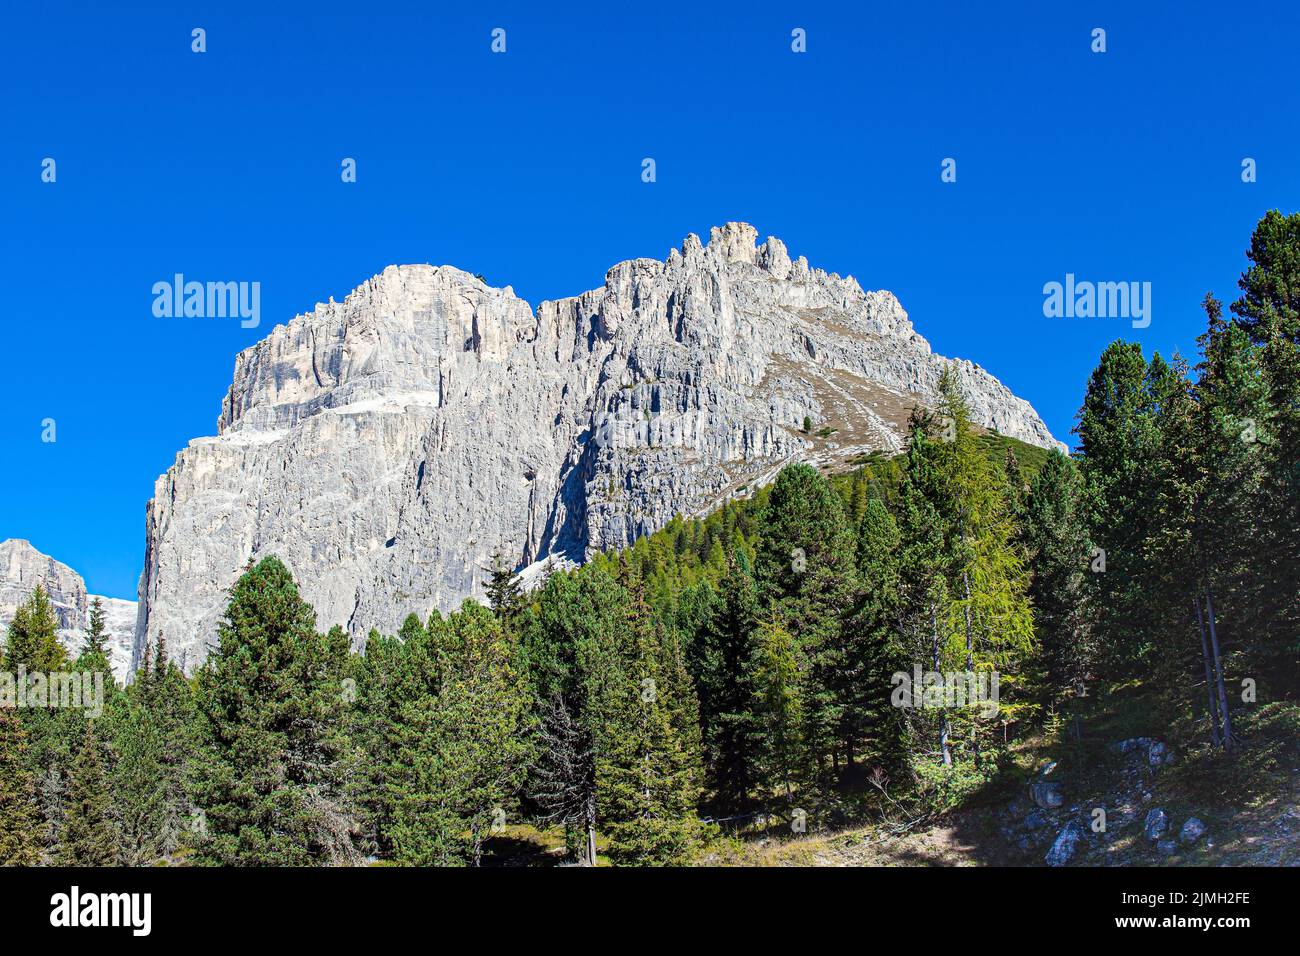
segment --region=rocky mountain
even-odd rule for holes
[[[536,307],[451,266],[390,266],[340,302],[320,303],[239,355],[214,437],[194,439],[159,480],[147,511],[147,539],[135,654],[163,633],[179,659],[194,667],[214,639],[226,589],[250,560],[274,553],[290,567],[318,614],[318,626],[343,625],[359,641],[374,627],[392,632],[408,613],[452,608],[480,589],[494,551],[521,570],[550,558],[579,561],[596,550],[622,547],[681,513],[698,513],[763,484],[788,462],[810,459],[832,469],[867,451],[900,449],[911,408],[931,402],[946,359],[933,354],[893,295],[811,267],[774,237],[759,246],[753,226],[733,223],[713,229],[707,246],[692,234],[665,259],[626,260],[610,269],[601,288]],[[977,423],[1043,447],[1057,444],[1033,409],[977,365],[955,359]]]
[[[89,620],[89,606],[96,596],[88,594],[82,577],[71,568],[39,552],[26,540],[11,539],[0,542],[0,639],[4,635],[19,605],[28,599],[38,583],[48,592],[59,624],[58,635],[65,648],[73,655],[80,654]],[[130,673],[135,641],[137,602],[101,597],[105,613],[110,662],[116,679],[124,682]]]

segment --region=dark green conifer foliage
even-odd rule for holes
[[[1036,613],[1036,628],[1042,647],[1046,697],[1050,703],[1083,695],[1094,663],[1095,647],[1088,605],[1085,575],[1089,572],[1091,548],[1084,519],[1082,480],[1074,463],[1062,452],[1054,449],[1035,479],[1028,496],[1025,547],[1034,572],[1030,594]]]
[[[40,861],[44,838],[40,831],[43,825],[38,808],[35,782],[28,761],[26,734],[21,721],[12,709],[0,707],[0,866],[36,866]]]
[[[165,640],[160,637],[154,647],[148,648],[134,682],[116,698],[110,712],[108,736],[116,757],[108,771],[113,798],[113,814],[120,836],[121,862],[127,865],[150,865],[176,852],[184,843],[195,841],[187,777],[192,752],[195,713],[190,684],[168,657]]]
[[[899,565],[900,591],[900,632],[913,667],[940,673],[952,665],[948,646],[940,630],[940,618],[945,615],[948,598],[947,575],[952,562],[946,543],[950,526],[934,502],[944,502],[944,491],[938,466],[939,449],[929,436],[934,420],[920,411],[912,416],[906,464],[899,491],[899,527],[902,544]],[[902,698],[913,746],[921,753],[933,753],[946,765],[951,765],[951,726],[946,713],[920,709],[919,688],[914,688],[910,699]]]
[[[809,785],[825,796],[836,783],[839,769],[849,761],[850,745],[845,736],[843,702],[846,695],[844,684],[848,673],[845,622],[852,611],[856,589],[855,542],[839,496],[814,467],[801,463],[781,470],[759,517],[760,543],[756,566],[760,602],[778,607],[785,626],[795,638],[800,660],[806,664],[801,690],[804,724],[800,734]]]
[[[702,792],[697,703],[674,635],[652,620],[639,579],[628,578],[630,593],[624,624],[617,634],[616,653],[604,681],[598,705],[600,725],[596,748],[596,779],[599,808],[610,841],[609,856],[619,864],[648,865],[682,862],[692,853],[705,833],[695,811]]]
[[[1296,544],[1300,537],[1300,212],[1284,216],[1276,210],[1268,212],[1255,227],[1247,255],[1251,265],[1238,281],[1242,294],[1231,306],[1231,311],[1259,349],[1258,360],[1267,394],[1267,421],[1264,427],[1263,467],[1255,516],[1255,559],[1263,580],[1256,592],[1260,604],[1254,616],[1258,623],[1253,628],[1260,663],[1265,661],[1294,686],[1300,655],[1300,549]]]
[[[105,617],[101,598],[96,596],[91,603],[88,626],[83,653],[96,660],[101,659],[107,662],[108,654],[105,641],[107,635]]]
[[[514,573],[500,550],[493,553],[491,567],[487,569],[489,573],[489,580],[486,588],[489,607],[503,623],[511,623],[521,609],[524,602],[524,595]]]
[[[1157,445],[1156,405],[1152,396],[1152,384],[1163,379],[1168,367],[1162,360],[1149,369],[1138,344],[1116,341],[1106,348],[1090,379],[1076,429],[1079,436],[1087,522],[1093,546],[1102,552],[1090,561],[1087,583],[1098,618],[1098,632],[1106,636],[1099,647],[1099,666],[1106,677],[1125,677],[1146,661],[1153,645],[1154,622],[1143,589],[1149,574],[1148,554],[1143,544],[1150,538],[1156,507],[1153,498],[1160,478],[1155,472]]]
[[[227,865],[271,865],[348,864],[356,861],[356,822],[343,798],[354,761],[345,732],[343,680],[349,640],[339,627],[324,635],[316,634],[314,611],[301,597],[286,567],[270,556],[243,574],[234,586],[220,632],[220,642],[197,677],[199,751],[195,776],[196,802],[204,815],[207,838],[200,847],[202,861]]]
[[[66,669],[67,656],[57,637],[58,621],[47,593],[41,585],[37,585],[29,599],[18,607],[10,624],[4,657],[8,668],[15,673],[21,665],[29,672],[49,673]]]
[[[722,813],[734,813],[747,806],[757,782],[754,761],[758,728],[753,710],[755,656],[752,642],[758,611],[755,583],[742,556],[730,563],[717,592],[703,585],[709,604],[706,616],[690,645],[688,659],[699,697],[701,727],[706,765],[706,785]]]
[[[92,725],[85,735],[82,745],[72,766],[68,786],[64,831],[57,858],[58,864],[68,866],[112,866],[118,862],[118,835],[112,819],[111,798],[105,777],[103,748]]]
[[[418,865],[480,864],[485,841],[515,814],[514,800],[531,757],[531,737],[525,685],[517,669],[515,647],[489,610],[469,599],[458,612],[430,627],[426,642],[408,660],[424,692],[402,706],[389,787],[396,793],[391,831],[395,857],[400,862]]]
[[[910,667],[909,655],[900,629],[902,606],[901,537],[895,518],[881,498],[873,494],[865,504],[857,536],[857,567],[861,590],[857,608],[848,630],[847,660],[842,707],[845,717],[842,735],[849,741],[850,753],[861,753],[875,766],[883,770],[890,779],[899,779],[907,764],[907,736],[905,715],[891,703],[892,676]]]

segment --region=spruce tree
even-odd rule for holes
[[[596,766],[604,739],[604,698],[616,668],[629,595],[597,561],[571,573],[555,573],[547,581],[521,629],[531,685],[541,719],[541,752],[527,789],[542,807],[545,820],[563,824],[570,850],[584,865],[596,864],[596,828],[605,819],[597,788]]]
[[[16,672],[21,666],[29,673],[49,673],[64,670],[68,664],[67,656],[57,637],[58,621],[46,590],[38,584],[27,601],[18,607],[10,624],[4,658],[9,671]]]
[[[756,772],[753,764],[757,730],[753,709],[754,651],[752,641],[758,609],[756,589],[743,555],[730,562],[716,594],[706,587],[710,600],[707,616],[690,646],[691,669],[699,695],[700,719],[707,770],[707,786],[722,813],[735,813],[747,805],[756,785]]]
[[[758,726],[757,761],[761,779],[766,789],[778,791],[789,805],[793,804],[795,785],[799,777],[803,751],[800,737],[804,724],[801,685],[797,652],[794,640],[777,613],[773,612],[758,627],[755,634],[754,710]]]
[[[1075,432],[1079,435],[1088,530],[1096,554],[1087,559],[1090,599],[1097,611],[1099,632],[1106,635],[1098,664],[1105,677],[1122,678],[1133,675],[1148,659],[1155,642],[1154,633],[1160,624],[1152,614],[1144,590],[1151,571],[1146,541],[1150,540],[1157,508],[1154,498],[1160,479],[1155,465],[1159,444],[1153,386],[1167,377],[1168,364],[1154,359],[1149,368],[1138,344],[1116,341],[1106,348],[1090,379]]]
[[[43,853],[53,855],[61,836],[68,769],[80,745],[87,724],[81,712],[73,709],[31,706],[22,710],[20,716],[27,739],[26,758],[36,784],[41,820],[39,831],[44,842]],[[38,585],[29,598],[18,607],[9,628],[4,657],[4,668],[17,678],[24,670],[33,691],[37,674],[48,689],[48,675],[68,670],[69,661],[57,637],[58,619],[44,587]]]
[[[908,450],[899,493],[899,526],[902,545],[899,564],[900,590],[900,631],[913,667],[939,674],[952,668],[950,648],[941,631],[940,620],[947,618],[948,591],[947,576],[952,560],[946,546],[951,524],[943,515],[954,510],[945,501],[945,492],[938,463],[939,449],[929,435],[934,420],[920,409],[912,415]],[[945,766],[951,765],[951,725],[946,711],[936,712],[920,709],[922,687],[912,687],[911,706],[905,709],[912,737],[934,739],[938,745],[935,752]]]
[[[506,561],[503,553],[499,550],[493,553],[491,566],[487,570],[489,574],[489,580],[486,588],[489,607],[502,623],[511,623],[520,610],[524,600],[524,593],[513,571]]]
[[[63,835],[58,854],[58,864],[68,866],[113,866],[118,861],[118,835],[112,819],[112,800],[105,776],[102,746],[92,725],[87,732],[70,772]]]
[[[1255,227],[1247,254],[1250,264],[1238,282],[1242,295],[1230,306],[1233,315],[1259,349],[1258,360],[1267,394],[1263,471],[1255,508],[1255,558],[1265,580],[1256,591],[1260,604],[1255,615],[1256,655],[1261,665],[1294,679],[1300,654],[1300,550],[1295,543],[1300,537],[1300,212],[1285,216],[1276,210],[1268,212]]]
[[[871,495],[864,508],[857,536],[857,568],[861,588],[857,608],[848,632],[847,653],[848,665],[842,707],[845,719],[842,735],[849,741],[850,753],[861,752],[889,775],[897,777],[907,763],[906,723],[902,712],[890,704],[892,675],[909,667],[908,653],[899,631],[901,603],[900,533],[895,519],[879,496]]]
[[[599,700],[600,727],[596,752],[596,777],[599,805],[609,839],[609,857],[619,864],[652,865],[679,862],[689,857],[705,833],[695,811],[702,792],[698,731],[698,709],[681,656],[670,634],[652,619],[638,578],[629,574],[631,590],[624,625],[619,631],[616,654]]]
[[[1044,662],[1045,696],[1049,703],[1074,698],[1084,694],[1095,658],[1095,638],[1092,630],[1085,577],[1091,549],[1084,518],[1082,481],[1074,464],[1060,449],[1053,449],[1034,480],[1027,502],[1025,544],[1034,572],[1030,590]]]
[[[810,784],[825,797],[837,781],[837,773],[850,757],[850,743],[845,737],[844,711],[845,682],[851,679],[847,655],[846,620],[852,612],[856,587],[854,539],[839,496],[813,467],[801,463],[781,470],[758,520],[761,542],[755,568],[761,603],[775,604],[796,641],[801,659],[807,663],[802,686],[804,728],[800,732]]]
[[[91,601],[88,626],[83,649],[83,653],[91,658],[108,662],[108,650],[106,644],[107,633],[106,628],[105,615],[101,598],[97,596]]]
[[[190,685],[167,654],[165,639],[160,637],[146,651],[136,678],[110,712],[109,735],[116,758],[108,769],[113,799],[113,813],[121,839],[121,860],[127,865],[150,865],[180,849],[193,825],[187,778],[193,744],[195,714]]]
[[[44,839],[41,833],[42,822],[38,807],[35,783],[28,761],[26,734],[21,721],[12,709],[0,707],[0,866],[34,866],[39,863]]]
[[[421,655],[415,665],[427,691],[404,707],[391,785],[401,794],[394,808],[393,845],[398,861],[417,865],[480,864],[484,843],[494,828],[503,823],[516,796],[532,753],[525,686],[516,668],[515,648],[489,610],[469,599],[459,611],[430,630],[426,655]]]
[[[347,635],[336,627],[327,636],[315,633],[313,609],[302,600],[287,568],[270,556],[245,572],[231,589],[231,598],[219,630],[220,642],[197,677],[199,751],[195,775],[196,802],[204,814],[208,836],[199,849],[201,861],[226,865],[279,865],[348,864],[357,859],[354,843],[357,825],[344,799],[346,781],[354,761],[345,733],[343,679],[348,653]]]

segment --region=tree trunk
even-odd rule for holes
[[[940,748],[945,766],[951,766],[952,760],[948,744],[949,730],[949,724],[946,709],[942,714],[940,726]],[[940,674],[939,640],[937,622],[937,612],[932,606],[932,654],[933,668],[936,675]],[[924,686],[920,691],[924,695]]]
[[[1216,618],[1213,605],[1212,588],[1207,582],[1206,590],[1207,616],[1217,683],[1220,711],[1222,719],[1223,739],[1223,745],[1225,749],[1231,749],[1234,743],[1231,728],[1230,718],[1228,710],[1219,643],[1217,639]]]
[[[1212,742],[1214,746],[1220,746],[1221,742],[1219,726],[1220,721],[1216,697],[1216,684],[1211,673],[1211,661],[1204,619],[1198,595],[1194,595],[1193,601],[1202,649],[1202,655],[1208,703],[1208,710],[1211,722]]]
[[[965,600],[964,607],[965,638],[966,644],[966,667],[968,675],[973,677],[974,673],[973,650],[973,637],[971,607],[971,595],[968,570],[964,569],[962,573]],[[979,748],[977,718],[972,717],[971,724],[970,740],[973,752],[978,756]]]
[[[587,797],[585,812],[585,855],[584,864],[588,866],[596,866],[595,808],[595,798],[592,794]]]
[[[963,570],[963,581],[965,601],[964,607],[966,654],[966,666],[968,672],[973,673],[974,669],[973,660],[973,641],[971,611],[971,596],[968,572]]]

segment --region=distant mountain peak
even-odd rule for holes
[[[713,227],[706,246],[692,233],[663,259],[630,259],[612,266],[600,288],[536,306],[452,266],[390,266],[338,302],[320,303],[240,354],[214,437],[193,440],[157,483],[149,511],[136,655],[161,633],[196,665],[214,640],[227,589],[250,558],[273,554],[284,560],[319,613],[318,627],[342,624],[360,641],[372,627],[394,632],[408,613],[451,608],[481,591],[491,554],[500,549],[517,568],[627,545],[681,513],[701,513],[734,495],[751,493],[789,462],[807,460],[838,469],[871,450],[900,451],[912,407],[934,402],[940,371],[950,363],[959,371],[976,424],[1043,447],[1059,446],[1034,410],[976,364],[935,356],[891,292],[863,290],[855,279],[818,270],[745,222]]]

